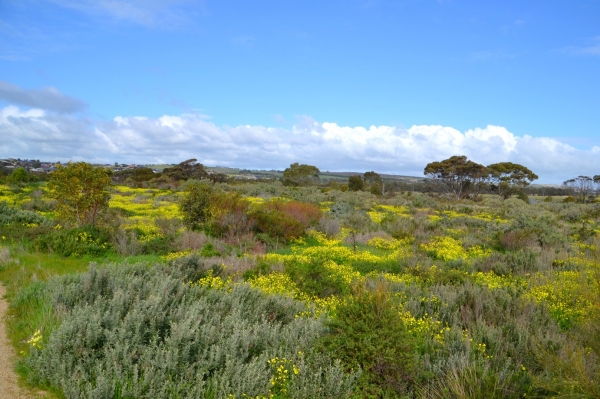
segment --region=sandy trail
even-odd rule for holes
[[[18,382],[18,378],[13,368],[14,367],[15,355],[14,350],[7,337],[5,322],[8,308],[8,304],[4,297],[6,292],[5,287],[0,283],[0,398],[5,399],[33,399],[41,396],[34,395],[25,389],[19,386]]]

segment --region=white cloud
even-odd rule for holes
[[[324,170],[363,171],[367,170],[421,176],[426,163],[458,155],[466,155],[474,161],[485,164],[507,161],[523,164],[539,174],[542,182],[559,183],[573,176],[600,174],[600,147],[581,150],[552,138],[545,137],[517,136],[503,127],[491,125],[462,132],[454,128],[434,125],[413,126],[407,129],[390,126],[350,127],[328,122],[320,123],[308,117],[299,117],[297,123],[289,129],[259,126],[218,126],[196,114],[166,115],[159,118],[118,116],[111,121],[89,121],[72,115],[51,113],[36,109],[22,110],[13,105],[0,110],[0,157],[15,157],[54,160],[84,159],[93,162],[175,163],[193,157],[204,163],[252,168],[286,168],[292,161],[313,164]]]
[[[41,89],[34,89],[28,90],[7,82],[0,80],[0,100],[36,108],[68,113],[76,112],[82,110],[87,105],[83,101],[63,94],[57,89],[53,87],[45,87]]]

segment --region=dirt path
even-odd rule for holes
[[[8,303],[4,298],[6,290],[4,286],[0,283],[0,397],[3,399],[32,399],[40,396],[34,396],[25,389],[19,386],[17,376],[13,369],[15,357],[14,351],[7,337],[5,321],[8,308]]]

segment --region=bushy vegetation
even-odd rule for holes
[[[35,383],[57,387],[68,397],[162,398],[251,397],[269,397],[272,393],[282,397],[340,398],[349,396],[354,376],[345,374],[340,365],[316,353],[310,344],[325,330],[320,319],[295,316],[303,310],[304,304],[285,297],[264,295],[246,285],[237,285],[228,290],[212,289],[200,279],[196,283],[185,281],[191,270],[201,276],[211,275],[196,258],[187,264],[174,262],[170,267],[138,265],[115,265],[99,270],[93,267],[88,273],[67,276],[54,280],[44,288],[43,294],[54,311],[60,311],[59,324],[48,338],[40,332],[25,363],[32,370],[28,377]]]
[[[30,203],[51,204],[43,183],[29,183],[16,190],[0,185],[0,279],[8,285],[12,316],[9,327],[16,346],[22,351],[20,370],[32,384],[51,389],[67,397],[261,397],[288,398],[337,397],[374,398],[518,398],[529,397],[598,398],[600,382],[600,208],[593,202],[564,202],[562,197],[540,197],[525,201],[507,193],[520,187],[502,185],[502,195],[478,194],[477,198],[451,201],[442,196],[411,192],[386,194],[383,182],[368,174],[356,177],[351,190],[273,182],[234,184],[190,180],[162,188],[110,187],[109,209],[96,225],[73,226],[63,223],[51,206],[35,208]],[[189,171],[185,166],[170,172],[176,175]],[[377,189],[360,189],[358,180]],[[89,260],[100,263],[84,271]]]

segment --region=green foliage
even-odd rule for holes
[[[434,162],[427,164],[424,170],[425,175],[441,183],[444,188],[451,194],[454,199],[460,200],[468,197],[470,193],[476,192],[479,181],[487,176],[487,170],[484,166],[468,160],[466,156],[453,156],[448,159],[438,162]]]
[[[28,359],[29,381],[58,388],[68,397],[163,398],[183,397],[187,398],[261,396],[269,396],[273,389],[286,393],[286,397],[346,398],[352,387],[353,376],[344,374],[341,368],[326,357],[316,355],[310,345],[325,330],[319,319],[294,317],[303,305],[288,298],[266,296],[244,285],[236,286],[230,292],[185,284],[170,275],[164,267],[139,265],[133,266],[120,265],[100,270],[93,268],[87,273],[54,280],[45,288],[44,293],[55,312],[60,311],[60,325],[43,337],[41,348],[32,348]],[[290,372],[285,378],[270,366],[273,362],[290,364]]]
[[[39,251],[56,253],[66,257],[77,257],[86,255],[97,256],[101,256],[107,253],[110,249],[109,241],[110,237],[106,230],[91,225],[87,225],[71,229],[53,229],[49,232],[38,237],[34,243],[34,247]]]
[[[318,175],[320,171],[317,167],[310,165],[304,164],[300,164],[296,162],[290,165],[290,167],[286,168],[283,173],[283,179],[284,185],[291,186],[297,186],[308,185],[312,183],[317,182],[319,179]]]
[[[28,172],[27,170],[22,167],[21,167],[14,169],[12,173],[7,177],[7,183],[12,184],[23,184],[35,180],[35,177]]]
[[[36,212],[25,210],[20,210],[17,208],[9,206],[6,201],[0,201],[0,226],[4,226],[12,224],[33,225],[45,225],[50,223],[47,218]]]
[[[330,333],[324,336],[320,343],[322,348],[329,353],[335,353],[347,368],[353,369],[361,366],[363,371],[355,389],[355,396],[362,398],[396,398],[408,394],[415,383],[417,362],[413,354],[416,348],[416,341],[408,332],[400,315],[399,310],[393,303],[385,287],[380,287],[372,293],[359,288],[355,291],[353,296],[337,308],[335,315],[329,322]]]
[[[66,167],[60,166],[54,171],[48,184],[49,196],[57,201],[56,210],[57,218],[65,223],[77,226],[94,225],[101,221],[106,216],[110,194],[109,189],[111,181],[109,171],[101,167],[95,167],[85,162],[69,163]]]
[[[380,175],[374,171],[364,172],[364,184],[369,188],[369,192],[375,195],[381,195],[383,190],[383,182]]]
[[[215,249],[212,243],[208,243],[203,246],[201,250],[200,255],[204,257],[215,257],[222,256],[222,255],[219,251]]]
[[[347,397],[351,370],[363,369],[354,397],[475,398],[597,397],[599,355],[597,306],[600,220],[600,204],[537,201],[530,205],[515,197],[502,200],[498,195],[483,195],[479,201],[450,202],[437,196],[418,193],[379,196],[363,191],[284,186],[279,182],[208,185],[208,219],[201,226],[207,232],[183,231],[176,203],[197,180],[182,185],[180,192],[119,187],[110,203],[127,211],[112,213],[111,232],[51,227],[52,207],[44,208],[43,185],[18,185],[18,192],[0,185],[0,195],[15,207],[0,204],[0,217],[7,221],[0,229],[0,257],[0,278],[7,286],[14,305],[8,324],[17,350],[32,354],[35,370],[47,368],[44,379],[67,397],[125,397],[187,397],[197,392],[199,397],[220,397],[237,392],[284,398]],[[256,298],[267,299],[269,294],[282,295],[283,311],[261,308],[266,325],[276,326],[261,343],[243,338],[253,331],[242,312],[254,313],[255,306],[235,301],[235,307],[220,306],[228,295],[240,298],[244,280],[261,291]],[[58,273],[80,271],[89,259],[121,258],[102,244],[110,242],[130,262],[164,260],[168,265],[119,265],[87,277],[71,276],[61,283],[36,284],[18,294],[16,289]],[[308,320],[319,328],[304,347],[280,335],[295,319]],[[258,390],[219,388],[253,386],[245,376],[267,383]],[[211,344],[195,335],[198,319]],[[223,353],[236,359],[232,363],[217,361]],[[320,355],[311,349],[321,336]],[[205,310],[196,313],[196,302],[204,303]],[[41,335],[41,348],[33,349],[33,343]],[[37,370],[29,376],[41,384]],[[92,239],[78,240],[84,230]],[[204,357],[209,346],[215,358]],[[41,211],[48,218],[33,220]],[[341,368],[335,365],[336,357],[343,361]],[[44,252],[24,252],[35,247]]]
[[[505,199],[509,198],[512,194],[517,194],[522,193],[522,189],[538,178],[538,176],[526,167],[522,165],[509,162],[503,162],[494,164],[488,166],[489,174],[492,181],[495,185],[499,195]]]
[[[141,253],[146,254],[165,255],[172,251],[174,242],[174,237],[167,235],[162,235],[153,238],[142,243]]]
[[[528,195],[522,191],[520,193],[519,191],[517,198],[521,200],[527,204],[531,203],[530,202]]]
[[[359,191],[363,189],[364,183],[363,178],[359,175],[353,175],[348,178],[348,189],[351,191]]]
[[[183,216],[183,222],[185,226],[192,230],[201,229],[209,221],[212,215],[211,203],[210,200],[214,189],[210,185],[198,182],[190,182],[185,187],[184,193],[179,202],[179,207],[180,211]]]
[[[171,180],[187,180],[191,179],[200,180],[208,177],[208,174],[205,169],[203,165],[197,162],[197,159],[189,159],[173,167],[169,168],[165,168],[163,171],[164,175],[168,176]]]
[[[341,276],[332,272],[323,266],[324,261],[318,259],[314,259],[307,263],[290,261],[285,263],[285,271],[296,284],[300,287],[302,291],[311,296],[326,298],[332,295],[338,295],[347,293],[349,288]]]

